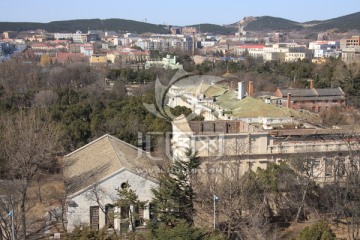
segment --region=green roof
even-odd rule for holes
[[[224,88],[219,86],[213,85],[211,85],[207,90],[206,88],[205,94],[204,92],[205,96],[205,97],[209,97],[218,96],[223,94],[228,90]]]
[[[302,118],[311,121],[318,122],[320,117],[316,114],[307,112],[299,112],[293,109],[288,108],[284,107],[278,107],[274,105],[266,103],[260,100],[255,99],[251,97],[247,97],[238,101],[236,91],[230,90],[217,98],[217,104],[221,107],[227,111],[231,111],[231,115],[236,118],[244,118],[267,117],[271,117],[275,118],[282,117],[289,117]]]

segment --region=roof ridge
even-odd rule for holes
[[[71,156],[72,155],[78,152],[91,145],[101,140],[106,137],[110,136],[112,136],[108,134],[104,134],[104,135],[94,140],[79,148],[75,150],[74,151],[69,153],[64,156],[65,157]]]
[[[143,158],[148,164],[150,160],[147,156],[148,153],[140,148],[136,147],[135,146],[124,141],[113,136],[109,135],[109,139],[110,138],[126,146],[126,147],[130,147],[132,150],[136,151],[137,156],[136,156],[135,160],[142,158]],[[137,166],[135,165],[133,161],[129,161],[127,158],[125,164],[122,162],[118,152],[115,148],[113,144],[109,141],[119,161],[121,165],[125,166],[126,165],[131,165],[131,167]],[[126,159],[127,155],[123,153],[123,154]],[[144,156],[145,153],[145,158]],[[140,150],[140,154],[139,152]]]
[[[116,137],[109,134],[105,134],[107,135],[111,138],[126,145],[127,146],[133,148],[135,150],[139,150],[143,152],[143,153],[147,153],[145,151],[140,148],[137,147],[122,140]]]
[[[115,148],[112,142],[111,142],[109,137],[108,137],[108,141],[111,146],[113,151],[115,154],[117,158],[117,159],[121,165],[124,165],[122,162],[118,152]],[[110,135],[108,136],[113,137],[111,138],[114,139],[114,140],[118,138],[114,137]],[[121,139],[117,139],[119,140],[122,142],[124,142],[120,140]],[[125,154],[121,154],[124,155],[125,157]]]

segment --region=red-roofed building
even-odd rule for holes
[[[52,58],[52,62],[55,63],[64,63],[77,62],[81,62],[88,61],[88,59],[84,54],[80,53],[59,52],[58,52],[57,52],[55,57]]]
[[[245,53],[246,51],[248,52],[250,56],[257,58],[258,57],[262,57],[263,55],[263,50],[265,46],[260,44],[253,44],[251,45],[243,45],[237,46],[236,51],[237,55],[241,55]]]

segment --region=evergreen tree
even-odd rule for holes
[[[336,238],[335,234],[333,233],[331,229],[326,222],[322,221],[319,222],[309,227],[307,227],[300,233],[299,240],[335,240]]]
[[[116,202],[116,206],[128,212],[128,217],[132,232],[134,232],[136,228],[136,221],[141,221],[142,218],[139,215],[136,210],[140,208],[143,208],[146,203],[146,201],[139,201],[138,196],[135,191],[131,189],[129,184],[127,182],[125,185],[120,188],[117,189],[118,193],[117,192],[118,198]]]
[[[153,202],[154,206],[154,212],[159,221],[169,226],[174,226],[181,221],[184,221],[190,224],[193,224],[194,207],[193,200],[195,196],[191,181],[193,170],[198,168],[200,164],[199,159],[189,150],[186,155],[186,159],[177,159],[170,168],[170,171],[163,173],[159,178],[159,188],[155,189],[152,189],[154,196]]]

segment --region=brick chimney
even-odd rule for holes
[[[288,93],[287,96],[287,107],[289,108],[293,107],[291,105],[291,93]]]
[[[249,81],[248,88],[248,96],[253,97],[254,92],[253,87],[253,82],[251,81]]]
[[[310,81],[310,89],[313,89],[314,87],[314,80],[312,78]]]

